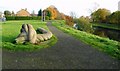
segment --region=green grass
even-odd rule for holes
[[[58,28],[66,33],[67,33],[73,36],[83,42],[94,47],[99,50],[104,52],[110,55],[115,58],[120,59],[120,44],[119,46],[120,42],[112,40],[108,39],[110,38],[105,38],[101,37],[88,33],[82,31],[76,30],[64,24],[66,22],[62,21],[60,22],[54,21],[52,24]]]
[[[120,30],[120,25],[116,24],[112,24],[100,23],[92,23],[92,26],[101,27],[105,28],[108,29],[106,28],[116,30]]]
[[[0,21],[0,49],[2,46],[2,24],[1,26],[2,23]]]
[[[32,24],[35,29],[39,28],[37,27],[42,27],[46,29],[47,30],[49,30],[46,25],[46,22],[42,22],[38,20],[22,20],[20,21],[7,21],[3,23],[0,23],[1,26],[2,24],[2,35],[0,35],[2,38],[2,47],[12,51],[33,51],[37,49],[48,47],[52,46],[53,45],[57,42],[57,38],[54,36],[49,40],[36,45],[28,43],[24,44],[13,44],[13,42],[20,32],[21,27],[23,23],[26,24]]]

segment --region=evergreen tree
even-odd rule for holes
[[[42,16],[42,11],[41,8],[38,12],[38,16]]]

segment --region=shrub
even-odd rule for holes
[[[31,16],[33,17],[25,16],[6,16],[6,20],[41,20],[41,16]],[[49,20],[49,18],[50,17],[46,16],[46,20]]]
[[[115,11],[117,12],[113,12],[111,15],[107,16],[108,23],[115,24],[120,24],[120,19],[119,21],[120,17],[120,11]]]
[[[5,16],[6,18],[6,20],[15,20],[15,16]]]
[[[86,19],[88,18],[81,16],[83,17],[81,17],[76,21],[78,25],[78,30],[84,31],[90,33],[92,33],[93,32],[92,25],[89,21],[89,19]]]
[[[74,25],[73,20],[73,18],[69,16],[65,16],[65,20],[67,25],[72,26]]]

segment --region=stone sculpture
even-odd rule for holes
[[[31,24],[23,24],[21,29],[20,32],[20,33],[16,39],[15,38],[16,43],[22,43],[29,42],[33,44],[45,41],[51,38],[52,37],[52,33],[51,32],[46,30],[42,28],[38,28],[37,31],[41,32],[43,34],[37,34],[37,33]]]

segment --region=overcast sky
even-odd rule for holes
[[[84,16],[89,16],[91,11],[89,10],[94,10],[98,8],[105,8],[111,11],[112,12],[117,11],[118,9],[118,3],[120,0],[0,0],[0,11],[4,12],[3,11],[5,10],[14,11],[15,13],[21,9],[27,8],[27,10],[31,13],[34,9],[35,13],[38,13],[39,8],[40,9],[44,9],[51,5],[54,5],[59,11],[68,15],[71,13],[69,12],[75,12],[78,16],[78,17],[83,15]]]

